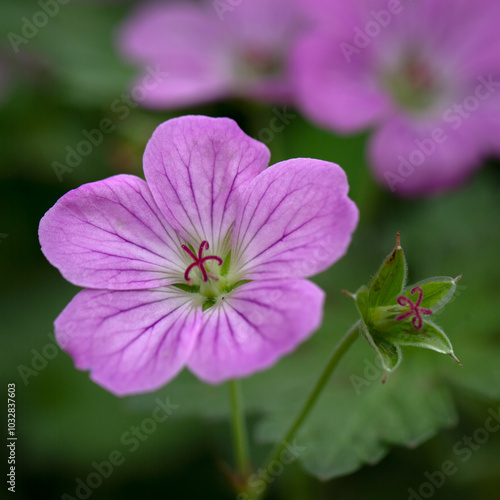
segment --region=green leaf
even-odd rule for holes
[[[396,298],[401,292],[405,284],[406,278],[406,268],[404,254],[400,245],[399,232],[397,238],[397,243],[394,249],[388,256],[373,278],[369,286],[369,298],[368,302],[370,307],[383,306],[395,302]]]
[[[460,353],[460,359],[465,369],[449,371],[447,375],[447,380],[456,388],[465,388],[466,392],[478,395],[482,398],[492,401],[500,401],[500,384],[499,353],[498,344],[490,343],[484,343],[481,345],[476,341],[465,348],[461,348]],[[473,404],[475,400],[474,397],[471,402]]]
[[[385,338],[389,341],[394,342],[400,345],[419,347],[433,350],[441,353],[448,354],[454,359],[458,361],[454,355],[452,344],[444,332],[437,325],[425,319],[421,329],[415,329],[411,323],[405,323],[384,334]]]
[[[397,368],[401,361],[402,357],[401,351],[398,345],[387,340],[375,332],[370,332],[364,322],[361,322],[360,330],[363,336],[376,353],[385,371],[390,372],[394,371]]]
[[[456,288],[456,279],[449,277],[434,277],[421,281],[405,288],[400,294],[413,300],[411,292],[415,287],[420,287],[423,292],[423,296],[422,301],[419,307],[431,309],[435,311],[444,306],[454,295]]]
[[[366,348],[355,354],[355,362],[350,362],[335,378],[335,382],[328,387],[311,415],[297,435],[296,444],[305,448],[298,457],[305,469],[315,477],[326,480],[352,473],[367,463],[373,465],[383,458],[393,444],[414,448],[434,435],[440,428],[452,426],[457,421],[450,390],[446,386],[422,369],[422,363],[427,364],[426,357],[411,356],[384,384],[380,383],[384,371],[373,363],[367,363]],[[266,441],[277,441],[282,437],[283,429],[288,427],[297,409],[289,407],[280,412],[274,412],[271,418],[266,418],[257,428],[257,438]]]

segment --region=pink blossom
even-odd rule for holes
[[[232,96],[241,96],[274,101],[288,101],[291,95],[288,71],[288,58],[289,46],[299,31],[302,20],[295,5],[296,0],[246,0],[234,5],[223,0],[217,2],[207,1],[201,2],[187,1],[183,2],[151,3],[139,6],[126,21],[118,36],[118,46],[125,57],[143,68],[160,68],[167,75],[150,87],[140,103],[151,108],[171,109]]]
[[[245,376],[268,367],[308,338],[321,324],[324,292],[305,278],[325,270],[345,254],[358,220],[358,209],[347,196],[348,186],[345,173],[337,164],[311,159],[292,159],[267,168],[270,153],[265,145],[245,135],[232,119],[186,116],[168,121],[158,127],[147,146],[144,157],[145,181],[132,175],[120,175],[82,186],[66,194],[46,213],[40,223],[39,235],[43,253],[67,280],[86,289],[78,293],[55,321],[56,339],[73,358],[78,369],[90,370],[92,379],[117,395],[151,391],[170,381],[185,365],[202,380],[212,383]]]

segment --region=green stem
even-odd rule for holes
[[[246,428],[240,384],[239,380],[233,380],[229,382],[232,416],[232,426],[233,440],[238,470],[242,480],[245,480],[248,476],[250,472],[250,464],[248,450],[248,440]]]
[[[262,468],[265,472],[274,461],[279,461],[280,455],[291,440],[310,412],[339,362],[358,336],[360,321],[357,321],[346,333],[335,348],[330,359],[305,403],[300,412],[284,437],[271,453]],[[251,496],[252,500],[257,500],[262,497],[264,490],[258,494]]]

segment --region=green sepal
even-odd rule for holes
[[[397,326],[388,332],[384,333],[384,338],[389,341],[404,346],[411,346],[429,349],[441,353],[450,355],[456,361],[460,364],[454,353],[452,345],[445,333],[436,325],[429,320],[425,319],[420,329],[415,329],[411,323],[403,323]]]
[[[171,286],[175,287],[186,292],[193,293],[197,293],[200,291],[200,287],[195,285],[179,284],[172,284]]]
[[[376,353],[381,362],[382,366],[386,372],[393,372],[398,366],[402,359],[401,348],[396,344],[389,341],[376,332],[370,332],[368,328],[364,322],[361,322],[360,327],[360,331],[363,336]]]
[[[203,303],[202,308],[202,312],[203,312],[212,307],[216,303],[216,299],[212,298],[209,298]]]
[[[231,258],[231,251],[229,251],[227,255],[223,260],[222,267],[221,265],[220,271],[220,275],[222,276],[226,276],[229,270]]]
[[[227,293],[243,285],[251,282],[253,280],[241,280],[232,285],[227,287],[226,292]]]
[[[374,307],[388,305],[395,302],[397,297],[401,292],[405,285],[406,281],[406,267],[404,254],[400,242],[400,237],[398,232],[396,245],[393,250],[387,257],[369,284],[369,288],[368,307]]]
[[[358,290],[352,297],[355,301],[357,309],[360,314],[363,321],[368,324],[369,322],[369,306],[368,302],[369,294],[369,290],[367,286],[364,285],[358,289]]]
[[[400,294],[413,300],[416,297],[411,295],[411,290],[419,286],[423,292],[423,296],[422,301],[419,307],[430,309],[434,312],[444,306],[453,296],[456,290],[456,282],[459,278],[443,277],[434,277],[421,281],[404,288]]]

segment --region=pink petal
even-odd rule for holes
[[[166,4],[154,3],[140,6],[132,15],[121,30],[118,39],[118,44],[124,56],[140,64],[156,68],[158,64],[166,74],[151,88],[147,88],[141,101],[143,105],[159,108],[174,108],[232,95],[287,102],[291,100],[292,94],[287,62],[289,47],[303,27],[303,13],[298,10],[294,0],[253,0],[236,5],[224,2],[171,2]],[[143,80],[147,73],[143,70],[143,75],[136,81],[136,86],[144,87]]]
[[[145,289],[182,281],[185,266],[180,253],[180,245],[175,234],[159,211],[145,182],[137,177],[129,175],[119,175],[104,180],[84,185],[66,194],[45,214],[40,223],[39,236],[43,253],[52,265],[58,268],[67,280],[79,286],[108,289]]]
[[[223,304],[213,306],[204,312],[203,323],[199,338],[188,362],[189,368],[201,379],[210,383],[217,383],[230,379],[246,376],[269,367],[281,357],[292,351],[321,325],[324,292],[311,282],[304,280],[275,280],[273,281],[257,281],[245,284],[232,291],[224,300]]]
[[[477,123],[472,117],[462,123],[455,131],[449,125],[438,118],[434,123],[412,123],[408,118],[398,117],[379,129],[372,138],[369,149],[369,155],[373,164],[373,170],[378,181],[392,191],[404,196],[416,196],[439,193],[462,184],[480,166],[485,140],[483,136],[481,123]]]
[[[147,146],[144,157],[144,171],[149,186],[160,209],[171,225],[190,243],[197,248],[202,240],[208,240],[211,252],[218,253],[223,245],[223,241],[234,222],[241,193],[251,180],[267,166],[270,153],[266,146],[245,135],[234,121],[226,118],[212,118],[200,116],[185,116],[167,121],[157,128]]]
[[[366,21],[373,18],[369,11],[378,12],[382,10],[387,10],[389,6],[393,10],[402,10],[407,5],[398,5],[398,1],[378,0],[357,0],[354,2],[347,2],[344,0],[297,0],[304,10],[307,10],[308,14],[323,31],[327,31],[341,38],[345,38],[354,34],[354,29],[362,21]],[[398,17],[400,14],[392,17]]]
[[[449,66],[454,66],[458,71],[458,78],[462,79],[471,76],[475,79],[483,71],[497,66],[498,45],[500,38],[497,27],[500,13],[500,6],[496,0],[479,0],[472,2],[452,0],[442,0],[438,2],[431,0],[425,0],[406,4],[401,15],[397,16],[395,23],[387,29],[394,45],[398,39],[401,43],[412,44],[422,47],[422,41],[425,41],[426,52],[430,59],[438,57],[443,64],[442,69],[446,71]],[[483,67],[486,61],[488,66]]]
[[[211,6],[197,5],[191,2],[175,2],[167,4],[155,3],[140,6],[130,17],[119,33],[118,44],[124,55],[144,67],[161,68],[159,78],[148,79],[146,69],[134,84],[146,90],[140,100],[142,105],[164,108],[175,108],[207,101],[222,97],[228,93],[234,80],[230,51],[231,47],[226,43],[226,36]]]
[[[292,70],[297,93],[296,100],[298,107],[313,120],[321,125],[346,133],[353,132],[377,122],[393,108],[390,100],[378,82],[372,67],[371,51],[367,49],[361,54],[348,57],[349,53],[343,50],[338,40],[324,34],[312,34],[303,38],[297,45],[293,55]]]
[[[297,30],[302,27],[304,10],[299,9],[297,0],[254,0],[247,2],[242,0],[236,8],[219,11],[227,28],[231,33],[238,47],[247,47],[269,52],[278,49],[285,49]]]
[[[155,390],[173,378],[183,367],[192,349],[198,327],[199,313],[193,312],[191,299],[176,289],[167,288],[158,290],[126,291],[85,290],[77,294],[55,321],[56,337],[61,347],[71,355],[78,369],[91,371],[91,379],[118,396]]]
[[[292,101],[293,93],[289,72],[289,54],[291,45],[304,29],[304,12],[298,9],[296,0],[252,0],[240,2],[237,6],[232,7],[226,1],[226,9],[219,10],[228,39],[227,43],[231,45],[233,56],[233,63],[236,80],[235,95],[250,96],[258,100],[262,100],[287,103]]]
[[[248,187],[244,194],[233,232],[233,247],[234,269],[247,279],[266,278],[304,277],[313,275],[326,269],[345,254],[358,220],[358,208],[347,196],[348,184],[344,171],[337,164],[311,159],[295,159],[282,162],[271,167],[259,175]]]

